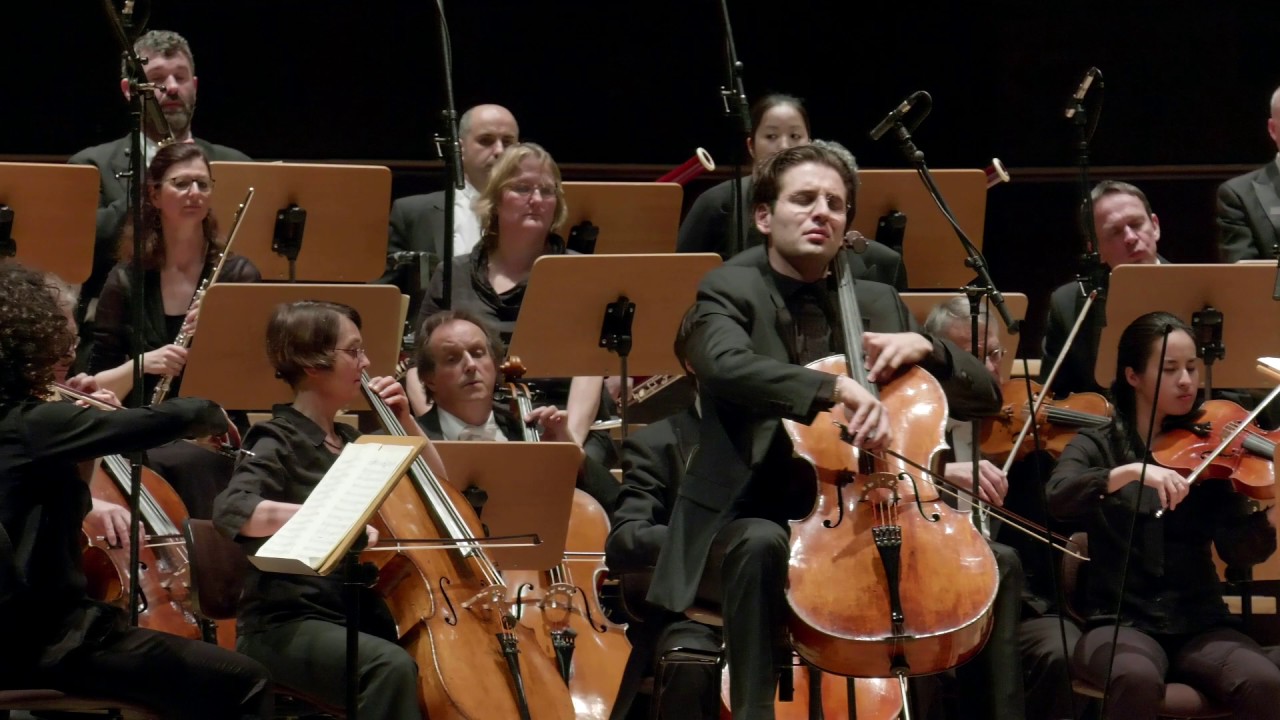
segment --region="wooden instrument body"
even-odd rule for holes
[[[139,549],[139,561],[142,569],[138,577],[140,592],[138,626],[193,639],[200,639],[202,635],[198,621],[190,607],[189,565],[181,538],[166,537],[154,546],[144,538]],[[127,608],[130,581],[129,564],[130,551],[123,547],[110,547],[96,536],[97,529],[84,528],[86,543],[82,557],[87,583],[87,593],[91,598]],[[170,485],[149,468],[142,467],[142,506],[159,509],[172,527],[158,528],[144,522],[143,535],[168,535],[185,521],[187,513],[184,503]],[[95,469],[89,485],[92,498],[127,508],[130,501],[124,490],[107,468],[100,465]],[[118,465],[128,466],[122,459],[117,458]]]
[[[1098,393],[1082,392],[1057,400],[1048,397],[1037,412],[1036,429],[1041,444],[1039,449],[1058,457],[1081,427],[1096,426],[1110,421],[1114,411],[1108,400]],[[981,431],[980,444],[983,455],[994,462],[1001,463],[1007,459],[1028,417],[1031,405],[1026,382],[1013,379],[1002,386],[1003,403],[999,414],[984,420]],[[1028,433],[1015,454],[1015,460],[1021,460],[1036,448],[1032,436]],[[1031,392],[1038,395],[1043,389],[1038,383],[1031,383]]]
[[[843,439],[836,422],[848,423],[848,411],[843,406],[819,414],[810,426],[783,420],[797,453],[815,466],[819,489],[811,515],[792,524],[789,581],[786,596],[792,611],[789,626],[793,647],[803,659],[818,668],[838,675],[872,678],[893,677],[894,655],[903,654],[911,675],[929,674],[962,664],[980,650],[991,629],[991,610],[998,584],[994,554],[967,516],[941,501],[932,482],[911,466],[885,453],[872,475],[860,473],[859,452]],[[936,380],[921,368],[909,368],[880,388],[894,433],[893,451],[928,467],[944,448],[947,402]],[[900,592],[905,631],[896,638],[890,618],[890,600],[885,569],[871,529],[886,522],[902,526]],[[812,362],[808,367],[835,374],[845,374],[846,359],[834,356]],[[915,477],[914,486],[902,477]]]
[[[1275,498],[1275,479],[1272,456],[1280,430],[1267,431],[1252,423],[1234,439],[1207,467],[1199,478],[1231,479],[1236,490],[1254,499],[1270,500]],[[1202,434],[1186,429],[1177,429],[1164,432],[1152,441],[1152,453],[1158,463],[1185,474],[1197,467],[1201,461],[1215,450],[1237,425],[1245,420],[1249,414],[1243,407],[1229,400],[1210,400],[1202,403],[1200,415],[1195,418],[1197,424],[1206,424],[1207,433]]]
[[[817,717],[839,720],[851,717],[849,711],[848,682],[852,682],[855,688],[856,719],[861,720],[897,720],[902,710],[902,703],[896,680],[880,678],[846,678],[821,672],[821,713]],[[776,720],[809,720],[814,716],[810,711],[813,694],[810,685],[816,674],[810,668],[794,667],[792,671],[793,699],[787,703],[775,698],[774,711]],[[721,720],[732,720],[729,709],[729,676],[727,670],[721,670]]]
[[[610,622],[605,618],[597,591],[597,576],[605,571],[603,558],[604,546],[610,527],[608,513],[593,497],[581,490],[575,490],[566,543],[566,556],[556,572],[515,571],[503,573],[513,594],[523,585],[531,585],[519,595],[528,603],[521,615],[521,623],[536,633],[539,645],[546,657],[555,658],[553,632],[566,629],[574,633],[575,643],[570,670],[569,685],[577,719],[607,720],[611,713],[631,649],[624,626]],[[555,573],[560,573],[573,589],[565,602],[549,603],[547,591],[555,581]],[[530,606],[535,603],[542,607],[540,612]]]
[[[366,553],[365,559],[380,566],[378,588],[394,617],[401,643],[419,665],[420,703],[432,720],[508,718],[520,718],[514,683],[496,635],[502,631],[505,606],[502,596],[463,607],[465,602],[494,590],[475,561],[458,550],[407,549],[394,553]],[[537,640],[529,630],[517,624],[511,630],[519,640],[519,662],[532,720],[567,720],[575,715],[568,691],[550,659],[535,651]],[[415,539],[442,537],[412,479],[402,478],[378,511],[375,525],[384,539],[400,538]],[[484,537],[480,522],[459,492],[446,482],[439,483],[475,537]]]

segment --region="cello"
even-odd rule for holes
[[[414,460],[409,475],[399,481],[378,510],[375,523],[382,538],[449,538],[461,547],[448,550],[402,548],[393,553],[369,553],[364,559],[378,566],[376,586],[394,618],[401,643],[419,665],[419,703],[433,720],[507,718],[526,720],[569,720],[574,712],[569,692],[550,659],[538,652],[520,652],[536,643],[530,630],[520,625],[507,609],[508,590],[498,570],[481,547],[469,542],[484,536],[478,517],[458,490],[435,476],[421,456]],[[362,372],[361,390],[388,435],[407,435],[391,408],[370,388],[368,375]]]
[[[558,565],[545,572],[506,572],[507,578],[517,584],[517,610],[523,623],[548,644],[572,696],[577,719],[605,720],[610,716],[631,650],[623,628],[606,620],[596,592],[596,576],[603,572],[604,544],[610,528],[609,515],[598,501],[580,489],[575,489],[564,556]],[[514,411],[522,420],[534,409],[528,386],[519,382],[525,371],[518,358],[513,357],[503,366]],[[536,429],[521,421],[523,441],[540,442]],[[535,624],[531,615],[522,612],[523,605],[532,601],[540,610],[541,623]],[[526,598],[524,590],[533,592]]]
[[[994,555],[967,515],[944,503],[929,477],[916,471],[915,464],[929,465],[944,448],[947,401],[936,379],[920,367],[908,367],[880,387],[869,382],[864,362],[861,320],[846,248],[836,258],[844,355],[815,360],[809,367],[832,374],[846,374],[881,399],[893,427],[893,442],[885,451],[876,453],[852,447],[846,426],[851,416],[842,404],[818,415],[809,427],[784,418],[783,424],[798,454],[814,466],[818,483],[815,503],[808,517],[792,522],[787,597],[790,608],[789,629],[794,648],[804,661],[822,670],[846,676],[898,678],[904,713],[908,713],[907,676],[939,672],[972,658],[981,648],[990,632],[992,606],[998,585]]]

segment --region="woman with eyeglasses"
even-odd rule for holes
[[[182,329],[193,330],[197,319],[190,305],[203,276],[226,242],[218,236],[218,223],[210,207],[214,186],[208,159],[197,144],[174,143],[158,150],[149,168],[142,214],[145,299],[144,350],[145,395],[149,398],[161,375],[174,377],[169,396],[176,396],[188,351],[172,343]],[[120,262],[110,273],[96,306],[89,370],[101,387],[111,390],[128,404],[133,385],[132,360],[129,353],[133,331],[130,306],[133,294],[129,267],[134,248],[132,221],[125,221],[119,247]],[[219,282],[257,282],[262,276],[247,258],[231,255],[224,265]]]
[[[361,373],[369,367],[361,333],[361,317],[352,307],[328,302],[305,301],[277,306],[267,326],[266,350],[277,376],[293,388],[293,403],[273,406],[272,419],[252,426],[244,446],[254,454],[241,460],[227,489],[216,499],[213,521],[222,533],[237,540],[253,554],[296,513],[348,443],[361,435],[355,428],[335,421],[335,416],[359,397]],[[278,683],[336,706],[344,705],[346,616],[342,570],[320,577],[263,572],[250,567],[238,609],[238,650],[265,665]],[[415,661],[397,642],[396,625],[380,595],[366,587],[360,601],[361,617],[358,653],[360,681],[359,708],[360,718],[399,720],[422,717],[418,701],[418,676]],[[371,378],[370,388],[386,401],[408,433],[426,437],[412,417],[403,389],[392,377]],[[444,466],[429,441],[421,453],[434,473],[445,480]]]
[[[142,258],[145,308],[143,362],[145,376],[144,395],[148,402],[161,376],[174,376],[168,397],[177,397],[188,350],[172,343],[181,330],[194,331],[197,313],[190,306],[202,278],[225,245],[211,208],[213,184],[209,161],[198,145],[178,142],[159,149],[150,165],[142,212],[143,234]],[[131,348],[133,344],[132,304],[134,293],[130,264],[133,251],[133,226],[130,218],[122,229],[118,264],[109,273],[96,307],[88,369],[99,387],[112,391],[128,406],[132,405],[133,374]],[[231,460],[192,444],[179,442],[152,449],[146,456],[147,464],[175,488],[193,518],[209,518],[214,497],[225,487],[232,470]],[[232,255],[224,262],[219,282],[256,282],[262,276],[248,258]],[[240,426],[247,425],[242,415],[231,418]]]
[[[545,148],[533,143],[521,143],[506,149],[473,207],[481,222],[481,241],[470,254],[454,257],[450,307],[471,312],[498,332],[504,345],[511,340],[534,261],[545,255],[574,254],[556,232],[568,217],[559,167]],[[547,403],[567,408],[570,432],[580,446],[589,441],[588,451],[602,462],[613,453],[609,439],[587,432],[600,407],[602,377],[579,377],[568,381],[532,381],[542,390]],[[436,269],[414,326],[421,329],[425,320],[443,310],[443,269]]]

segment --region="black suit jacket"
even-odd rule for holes
[[[127,136],[116,140],[84,149],[72,156],[68,163],[96,166],[100,172],[100,195],[96,221],[93,272],[80,293],[85,301],[97,296],[108,273],[115,263],[118,238],[129,204],[127,184],[119,175],[128,171],[131,154],[131,138]],[[247,155],[230,147],[214,144],[197,138],[193,141],[203,150],[210,161],[251,161]]]
[[[730,259],[732,243],[730,221],[733,205],[732,180],[727,180],[703,192],[696,200],[681,224],[677,244],[677,252],[716,252],[726,260]],[[869,240],[865,253],[851,255],[851,264],[855,278],[875,281],[891,285],[902,292],[908,288],[907,271],[901,255],[883,244]],[[753,185],[752,178],[746,176],[741,182],[743,189],[743,223],[747,229],[744,250],[765,244],[765,239],[755,226],[751,202]]]
[[[693,331],[688,344],[689,358],[700,384],[702,414],[699,449],[690,461],[669,525],[668,538],[659,556],[648,600],[678,613],[691,605],[713,538],[733,517],[733,508],[762,464],[784,417],[808,424],[819,411],[829,407],[836,377],[795,364],[794,328],[783,298],[774,281],[763,246],[746,251],[705,276],[698,290]],[[934,374],[946,392],[953,417],[964,419],[997,412],[1000,402],[999,388],[981,361],[944,340],[933,337],[934,351],[920,366]],[[893,287],[863,280],[855,285],[860,309],[872,332],[917,331],[918,326]]]
[[[522,440],[522,429],[519,422],[504,404],[494,403],[494,416],[495,422],[508,440],[517,441]],[[438,405],[433,405],[430,410],[416,418],[419,425],[428,438],[434,441],[445,441],[442,430]]]
[[[1280,167],[1273,161],[1255,171],[1228,180],[1219,187],[1217,198],[1217,218],[1219,251],[1223,262],[1235,262],[1240,260],[1275,257],[1280,240]]]
[[[1105,299],[1101,296],[1095,302],[1059,370],[1052,388],[1054,395],[1062,396],[1078,392],[1105,392],[1095,379],[1095,365],[1099,350],[1101,332],[1105,326]],[[1085,299],[1078,282],[1073,281],[1059,287],[1051,293],[1047,325],[1043,342],[1043,354],[1039,381],[1043,383],[1061,354],[1067,338],[1083,307]]]
[[[400,288],[402,293],[411,297],[408,317],[413,318],[417,316],[427,284],[424,280],[430,278],[443,253],[445,192],[440,191],[428,194],[408,196],[394,201],[390,210],[388,245],[387,249],[388,261],[384,274],[377,282],[381,284],[393,284]],[[408,269],[394,261],[395,254],[403,252],[427,253],[421,259],[420,278],[412,278]]]

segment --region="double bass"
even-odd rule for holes
[[[481,546],[470,542],[485,535],[477,515],[457,489],[436,477],[421,457],[414,459],[409,475],[399,481],[380,507],[374,521],[381,537],[389,539],[448,538],[460,547],[449,550],[402,548],[393,553],[368,553],[365,559],[379,566],[377,586],[396,623],[401,644],[417,662],[419,670],[419,703],[433,720],[509,718],[524,720],[567,720],[575,715],[569,692],[550,658],[527,649],[536,647],[536,639],[509,611],[506,582]],[[361,390],[388,434],[401,436],[408,434],[379,395],[370,388],[368,375],[362,373]]]
[[[598,501],[580,489],[575,489],[564,555],[560,564],[545,572],[506,572],[507,579],[517,586],[516,597],[522,623],[531,628],[556,660],[559,670],[571,692],[577,719],[605,720],[610,716],[631,650],[622,626],[606,620],[598,598],[596,578],[603,570],[604,546],[610,527],[608,514]],[[519,382],[525,371],[518,358],[512,357],[502,368],[507,380],[513,411],[522,420],[533,408],[529,387]],[[538,432],[521,421],[523,441],[540,442]],[[537,605],[538,613],[522,612],[525,602]]]
[[[862,326],[846,249],[836,258],[844,355],[819,359],[808,366],[827,373],[848,376],[881,399],[893,427],[893,443],[884,451],[872,452],[852,447],[846,426],[851,416],[843,404],[818,415],[809,427],[789,420],[782,421],[797,454],[814,466],[818,483],[815,503],[808,517],[791,523],[788,601],[790,607],[789,630],[795,650],[804,661],[822,670],[844,676],[896,678],[907,711],[906,677],[942,671],[970,659],[982,648],[990,629],[998,576],[993,553],[968,516],[943,502],[931,480],[914,466],[929,465],[944,448],[948,403],[937,380],[920,367],[907,368],[879,387],[868,380],[862,350]]]

